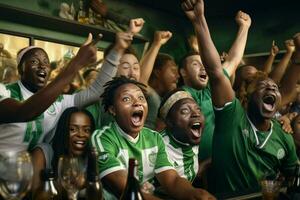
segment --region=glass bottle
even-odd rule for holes
[[[60,199],[59,196],[59,194],[54,180],[55,176],[55,174],[52,169],[46,169],[41,172],[41,177],[43,181],[43,183],[37,190],[34,196],[34,199],[37,200],[56,200]]]
[[[79,9],[77,17],[78,22],[83,24],[87,24],[88,22],[88,18],[86,14],[84,0],[80,0],[79,3]]]
[[[287,193],[291,200],[293,200],[300,199],[300,166],[298,163],[295,168],[294,176],[293,177],[292,184],[288,187],[287,192]]]
[[[102,184],[101,184],[98,173],[97,160],[98,154],[95,148],[91,148],[91,150],[88,154],[87,174],[87,178],[86,195],[86,199],[91,200],[103,200]]]
[[[121,196],[120,200],[143,200],[144,198],[141,192],[139,183],[136,177],[136,176],[138,165],[137,159],[131,158],[129,160],[129,165],[127,181],[126,186]]]

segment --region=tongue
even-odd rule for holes
[[[194,137],[195,137],[199,138],[200,136],[199,130],[191,129],[191,131]]]
[[[132,122],[135,126],[139,126],[140,124],[141,118],[138,116],[134,115],[133,117],[132,115]]]
[[[267,111],[272,111],[273,109],[273,105],[265,103],[264,102],[264,106]]]

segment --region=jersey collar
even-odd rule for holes
[[[126,139],[135,144],[137,143],[139,139],[140,133],[138,134],[136,138],[134,138],[129,135],[122,130],[117,123],[118,122],[114,122],[116,128],[118,133]]]

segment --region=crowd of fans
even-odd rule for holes
[[[190,50],[177,65],[173,57],[158,51],[173,37],[170,31],[156,31],[151,45],[140,61],[131,47],[133,36],[139,33],[145,23],[141,18],[131,20],[128,31],[116,33],[115,43],[106,49],[101,68],[97,68],[96,47],[99,37],[93,39],[91,34],[74,57],[61,68],[52,71],[47,52],[38,47],[30,46],[20,50],[17,56],[17,67],[19,78],[15,83],[16,76],[11,68],[12,79],[6,78],[0,86],[0,149],[4,150],[1,144],[26,144],[33,158],[34,172],[32,193],[37,189],[41,182],[39,174],[45,168],[57,169],[58,158],[63,155],[70,155],[85,158],[90,144],[98,150],[99,175],[104,186],[105,199],[114,199],[119,198],[126,185],[128,159],[134,157],[139,161],[138,176],[145,199],[154,199],[167,196],[177,199],[214,199],[216,195],[259,189],[259,179],[266,174],[281,174],[287,177],[293,173],[300,154],[300,93],[299,89],[300,59],[300,33],[285,41],[285,52],[279,63],[273,64],[275,57],[279,50],[273,41],[270,53],[263,66],[247,65],[242,61],[252,17],[242,11],[238,12],[235,19],[239,30],[229,52],[220,56],[212,41],[205,17],[203,0],[184,0],[181,4],[182,8],[195,30],[195,35],[189,38]]]

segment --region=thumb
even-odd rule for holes
[[[93,37],[91,33],[89,33],[88,37],[84,43],[83,42],[83,46],[87,45],[92,42]]]

